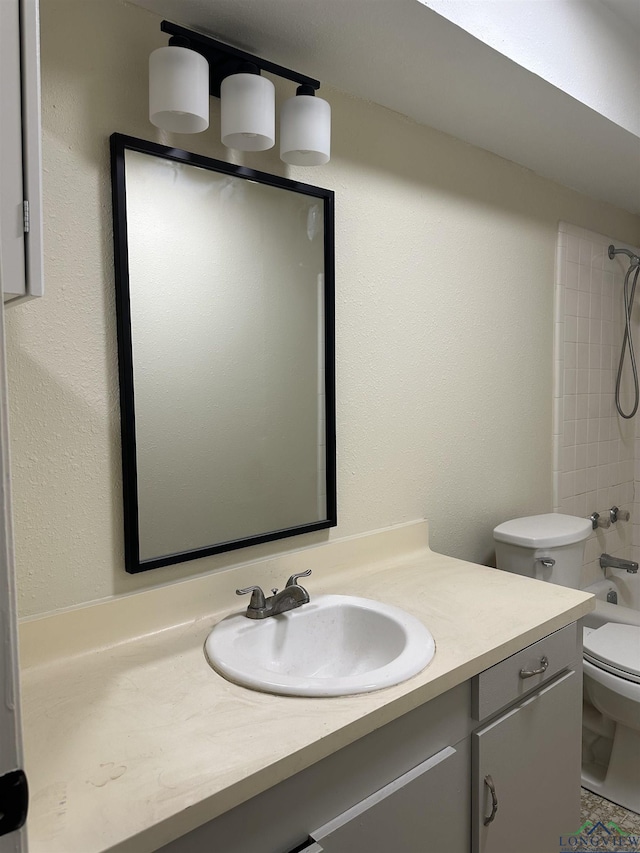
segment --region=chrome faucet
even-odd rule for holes
[[[634,574],[638,572],[639,563],[637,562],[621,558],[617,558],[607,554],[602,554],[600,558],[600,565],[606,575],[606,567],[621,569]]]
[[[308,591],[297,583],[298,578],[311,576],[311,569],[292,575],[287,581],[286,585],[279,593],[277,589],[272,589],[272,595],[266,599],[262,589],[258,586],[253,586],[243,589],[237,589],[235,594],[240,595],[251,593],[251,599],[244,616],[253,619],[262,619],[280,614],[310,602]]]

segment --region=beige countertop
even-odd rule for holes
[[[31,798],[28,826],[31,853],[97,853],[101,851],[152,851],[447,690],[593,609],[593,597],[583,592],[527,579],[430,552],[425,521],[322,545],[175,584],[23,622],[20,627],[24,737]],[[288,573],[312,566],[314,574],[305,584],[311,595],[328,592],[361,595],[397,605],[422,620],[436,638],[436,656],[424,671],[404,683],[376,692],[341,698],[300,698],[262,694],[228,683],[208,666],[202,646],[214,623],[243,605],[233,594],[236,587],[258,582],[264,587],[281,586]]]

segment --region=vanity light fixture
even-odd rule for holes
[[[221,140],[226,147],[247,151],[260,151],[270,149],[275,144],[275,89],[273,83],[265,77],[260,76],[258,68],[248,63],[244,69],[223,79],[220,88],[221,112]]]
[[[311,86],[300,85],[297,90],[296,95],[284,102],[281,114],[280,135],[280,156],[283,161],[292,165],[311,166],[322,165],[330,160],[331,115],[330,106],[326,100],[315,97],[315,91]]]
[[[244,151],[259,151],[271,148],[275,142],[275,90],[271,81],[261,75],[265,72],[298,83],[297,94],[283,104],[280,129],[280,157],[287,164],[305,166],[322,165],[330,159],[331,110],[328,102],[314,95],[321,83],[311,78],[167,21],[162,21],[161,30],[171,36],[169,46],[155,50],[150,57],[150,121],[159,128],[178,133],[195,133],[208,129],[209,96],[221,98],[221,141],[228,147]]]
[[[169,46],[154,50],[149,57],[149,117],[151,122],[159,128],[178,133],[196,133],[206,130],[209,125],[209,65],[204,57],[183,45],[176,39],[171,39]]]

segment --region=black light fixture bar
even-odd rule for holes
[[[161,24],[161,30],[172,36],[170,43],[193,50],[206,58],[210,69],[210,95],[220,98],[220,84],[225,77],[245,70],[248,63],[259,69],[296,83],[301,86],[307,86],[315,90],[319,89],[320,82],[297,72],[228,45],[212,38],[164,20]]]

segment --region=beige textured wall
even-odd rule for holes
[[[10,309],[7,317],[16,539],[21,613],[27,615],[155,585],[271,553],[421,517],[429,518],[434,549],[480,562],[492,559],[492,526],[509,517],[552,509],[552,313],[556,230],[560,219],[634,243],[640,241],[640,219],[534,176],[531,172],[373,105],[329,90],[334,122],[332,162],[312,171],[285,168],[274,151],[244,158],[246,164],[332,188],[336,191],[337,349],[339,527],[333,531],[133,576],[123,572],[120,461],[108,137],[114,130],[224,158],[214,113],[209,132],[189,138],[158,133],[146,120],[146,66],[149,50],[166,42],[153,15],[111,0],[41,0],[43,89],[45,238],[47,290],[45,299]]]

